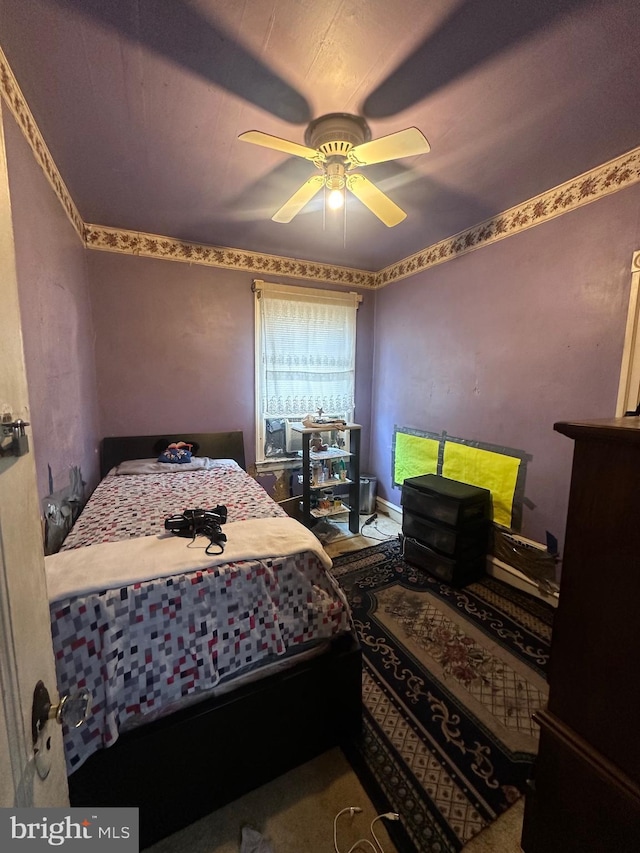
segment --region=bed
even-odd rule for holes
[[[320,753],[358,735],[361,719],[361,657],[346,599],[330,573],[330,561],[311,532],[284,512],[246,472],[242,432],[104,438],[101,449],[101,480],[58,553],[45,558],[59,694],[63,696],[87,688],[94,698],[90,716],[82,726],[63,729],[72,806],[139,806],[141,847],[147,846]],[[220,526],[226,537],[223,554],[205,554],[208,540],[178,537],[164,530],[164,519],[188,508],[219,506],[227,507],[227,520]],[[157,463],[158,448],[181,439],[198,450],[188,465]]]

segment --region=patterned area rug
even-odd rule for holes
[[[378,809],[400,813],[401,821],[384,823],[399,850],[414,853],[450,853],[457,851],[523,794],[537,749],[538,730],[530,715],[547,702],[546,673],[554,608],[489,576],[458,590],[404,562],[398,539],[335,558],[333,572],[351,603],[363,651],[364,728],[362,740],[350,748],[348,757]]]

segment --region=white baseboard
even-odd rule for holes
[[[487,558],[487,574],[513,586],[518,589],[539,598],[552,606],[557,607],[559,599],[558,592],[550,594],[540,591],[536,583],[517,569],[501,561],[490,554]],[[384,499],[378,497],[376,501],[376,507],[379,512],[387,515],[398,524],[402,525],[402,508]],[[521,537],[525,541],[544,550],[544,546]]]
[[[501,561],[492,555],[487,555],[487,574],[533,596],[537,597],[554,607],[558,606],[559,596],[558,592],[550,593],[543,592],[538,588],[537,584],[517,569]]]
[[[392,520],[401,525],[402,523],[402,508],[395,505],[377,496],[376,503],[376,507],[378,511],[389,516]]]

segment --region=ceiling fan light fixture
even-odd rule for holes
[[[403,221],[408,214],[364,176],[352,170],[374,164],[426,153],[430,150],[429,142],[417,128],[412,127],[372,140],[370,130],[364,118],[346,113],[332,113],[320,117],[309,124],[305,133],[305,145],[253,130],[240,134],[239,139],[306,159],[312,162],[323,173],[308,179],[272,217],[273,221],[287,223],[324,187],[326,206],[336,210],[345,205],[345,196],[347,189],[389,228]]]
[[[344,160],[338,157],[334,157],[325,165],[325,186],[329,192],[327,199],[327,206],[332,210],[336,210],[341,209],[344,205],[344,189],[346,184]]]
[[[332,210],[337,210],[341,209],[344,205],[344,189],[336,189],[338,188],[330,190],[328,197],[327,202],[328,207]]]

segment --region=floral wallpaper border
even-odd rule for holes
[[[220,247],[182,241],[168,237],[96,225],[85,225],[85,242],[89,248],[190,263],[194,263],[231,269],[298,278],[372,289],[376,283],[376,273],[355,269],[265,254],[255,253],[239,249]]]
[[[230,248],[181,241],[170,237],[84,223],[59,172],[5,56],[0,47],[0,94],[7,104],[75,229],[88,248],[134,255],[331,283],[368,289],[377,289],[518,233],[586,205],[640,181],[640,146],[608,162],[455,235],[430,246],[402,260],[375,272]]]
[[[0,93],[17,122],[38,163],[41,167],[72,224],[80,237],[84,239],[84,223],[77,208],[57,167],[27,103],[4,53],[0,47]]]
[[[376,285],[380,287],[500,240],[579,208],[640,181],[640,147],[637,148],[506,211],[429,247],[379,271],[376,276]]]

